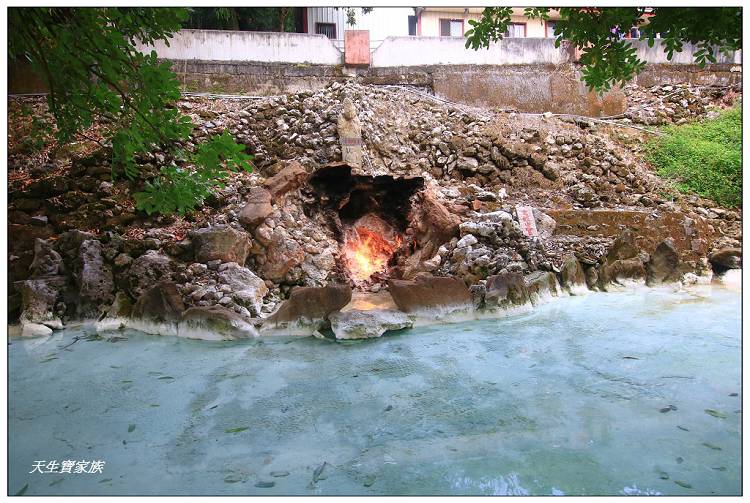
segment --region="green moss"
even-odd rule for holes
[[[742,173],[742,114],[741,107],[737,106],[723,112],[716,118],[679,126],[671,126],[664,129],[664,135],[649,142],[646,149],[648,159],[654,166],[660,176],[674,180],[676,187],[683,192],[693,193],[712,199],[722,206],[735,207],[741,205]]]

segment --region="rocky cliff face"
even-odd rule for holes
[[[321,287],[331,284],[354,284],[342,259],[345,230],[364,215],[372,212],[400,237],[383,273],[358,287],[375,291],[389,289],[389,280],[406,281],[397,294],[406,306],[418,297],[408,282],[431,276],[455,278],[467,291],[449,293],[477,307],[532,303],[545,296],[587,287],[603,289],[627,279],[678,281],[685,273],[705,274],[710,271],[709,256],[721,267],[736,267],[741,238],[740,211],[716,207],[711,201],[681,195],[652,173],[639,156],[645,132],[583,118],[530,115],[457,107],[409,90],[336,83],[322,91],[255,100],[184,99],[178,106],[199,124],[186,148],[210,133],[227,129],[255,155],[256,171],[236,174],[201,210],[185,217],[149,217],[133,209],[130,194],[138,188],[133,182],[111,181],[108,152],[85,142],[29,154],[18,143],[19,128],[11,128],[10,152],[9,253],[10,312],[26,322],[58,326],[60,319],[127,316],[128,308],[167,287],[183,308],[206,308],[190,312],[191,328],[206,318],[219,318],[236,333],[253,333],[241,323],[259,325],[296,287]],[[727,92],[678,86],[639,91],[622,121],[649,123],[675,122],[706,114],[708,104],[719,104]],[[362,166],[342,164],[337,122],[346,97],[354,103],[362,134]],[[139,160],[145,173],[181,161],[156,150]],[[538,236],[526,235],[517,207],[531,207]],[[41,114],[45,105],[30,101]]]

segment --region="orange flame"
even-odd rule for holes
[[[349,232],[344,250],[344,259],[352,278],[356,281],[366,281],[375,273],[385,270],[389,259],[394,252],[401,244],[401,236],[396,236],[393,242],[389,241],[382,236],[365,227],[356,227],[354,231]]]

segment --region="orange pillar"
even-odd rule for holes
[[[369,30],[345,30],[344,35],[344,40],[345,64],[348,66],[370,66],[370,45]]]

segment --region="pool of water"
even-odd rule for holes
[[[518,317],[400,331],[377,340],[337,343],[312,339],[273,338],[236,342],[191,341],[124,331],[125,341],[73,339],[92,331],[70,329],[45,340],[12,339],[9,348],[9,492],[29,494],[304,494],[539,494],[593,495],[610,494],[740,494],[741,356],[741,294],[715,287],[709,296],[649,290],[563,298]],[[32,473],[36,461],[104,460],[102,473]]]

